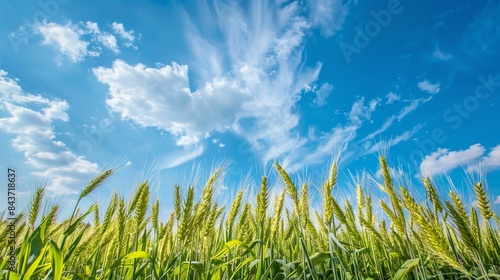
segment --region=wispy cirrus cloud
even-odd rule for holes
[[[118,59],[110,68],[100,67],[94,69],[95,76],[109,87],[106,102],[110,110],[129,120],[144,127],[155,127],[170,132],[176,139],[178,145],[187,148],[201,144],[206,134],[229,131],[244,138],[262,157],[263,162],[282,157],[306,144],[308,140],[293,129],[299,124],[300,114],[294,109],[303,93],[312,87],[317,80],[322,67],[322,62],[307,62],[303,56],[306,42],[314,28],[320,28],[327,33],[340,29],[347,10],[340,2],[314,1],[309,4],[300,2],[278,4],[265,1],[251,1],[248,11],[236,5],[231,5],[224,1],[199,2],[199,12],[196,23],[185,9],[179,11],[184,17],[183,27],[191,56],[196,63],[192,66],[176,64],[153,68],[141,64],[131,65]],[[315,106],[323,106],[333,87],[324,82],[316,92]],[[334,9],[336,13],[320,22],[321,5]],[[143,102],[145,106],[136,106],[137,102]]]
[[[426,98],[420,98],[413,100],[409,100],[410,104],[402,108],[399,113],[396,117],[398,121],[400,121],[409,114],[417,109],[420,105],[429,101],[432,99],[432,96],[430,96]]]
[[[283,166],[292,172],[296,171],[307,165],[313,165],[329,159],[337,153],[343,153],[342,160],[347,161],[352,156],[352,152],[348,150],[350,142],[356,138],[358,131],[362,126],[364,121],[370,121],[373,113],[382,100],[379,97],[366,102],[364,97],[359,97],[353,104],[350,111],[347,115],[348,119],[347,123],[344,125],[339,124],[329,131],[325,133],[309,146],[296,145],[294,148],[295,153],[286,155],[282,162]]]
[[[409,101],[409,104],[401,108],[398,114],[389,116],[384,122],[381,127],[370,133],[359,142],[364,142],[372,139],[378,135],[384,132],[392,126],[396,120],[399,122],[408,115],[417,109],[420,105],[429,101],[433,98],[430,96],[426,98],[420,98]]]
[[[370,154],[385,149],[387,149],[400,143],[410,140],[422,127],[422,125],[417,125],[397,136],[388,140],[381,140],[375,143],[374,138],[379,135],[380,135],[386,131],[393,125],[395,121],[401,122],[404,118],[419,108],[423,104],[432,100],[433,96],[439,92],[440,88],[440,83],[433,84],[425,80],[417,84],[418,88],[423,91],[427,91],[430,95],[427,97],[423,97],[411,100],[404,100],[405,102],[409,102],[409,104],[401,108],[397,114],[390,115],[379,128],[373,131],[357,142],[363,147],[363,154]],[[391,104],[395,101],[401,99],[401,96],[390,91],[386,96],[387,101],[384,104]]]
[[[405,131],[401,134],[400,134],[395,137],[388,140],[383,140],[373,143],[366,141],[364,143],[365,149],[364,154],[370,154],[385,150],[402,142],[404,142],[410,140],[422,127],[422,125],[417,125],[412,128],[412,129]]]

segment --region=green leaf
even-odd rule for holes
[[[235,278],[239,270],[241,270],[244,266],[250,262],[254,261],[254,258],[252,257],[248,257],[248,258],[244,260],[244,261],[239,264],[233,272],[233,274],[230,279],[230,280],[234,279],[234,276]]]
[[[420,258],[416,258],[414,259],[410,259],[405,262],[402,266],[396,273],[393,277],[392,280],[397,280],[406,279],[405,276],[414,269],[413,268],[419,264],[420,260]]]
[[[46,273],[46,271],[50,270],[51,266],[51,264],[49,263],[45,264],[42,264],[38,265],[38,266],[33,273],[33,275],[42,275]]]
[[[118,267],[124,262],[128,260],[143,258],[149,258],[150,256],[147,252],[141,251],[135,251],[124,256],[114,262],[108,269],[108,271],[112,270]]]
[[[300,240],[302,247],[304,255],[305,258],[311,274],[314,280],[318,278],[314,267],[307,251],[307,249],[304,241],[303,238],[300,238]]]
[[[51,254],[51,258],[52,270],[54,276],[53,277],[54,280],[59,280],[62,278],[63,266],[63,258],[62,253],[61,251],[53,240],[49,240],[49,249]]]
[[[344,248],[332,233],[330,233],[329,236],[329,245],[330,253],[331,257],[334,262],[338,261],[342,267],[342,268],[346,270],[348,269],[348,265],[347,261],[342,254],[334,254],[337,252],[334,252],[333,244],[334,243],[341,249],[345,249],[343,250],[350,253],[351,252]],[[337,257],[334,256],[337,255]]]
[[[500,279],[500,274],[488,273],[488,274],[480,276],[481,277],[475,278],[478,280],[482,279],[486,279],[490,277],[497,278],[495,279]]]
[[[73,233],[84,218],[94,211],[95,211],[96,207],[96,204],[94,204],[90,206],[86,213],[81,216],[75,221],[64,231],[64,235],[69,235]]]
[[[43,248],[42,250],[39,254],[30,265],[26,271],[21,275],[21,279],[31,279],[32,276],[34,276],[35,269],[37,268],[44,255],[45,251]]]
[[[191,266],[195,268],[195,269],[201,277],[201,274],[202,276],[204,271],[203,264],[204,263],[197,261],[190,261],[192,262],[185,262],[185,264],[189,264],[190,263]]]
[[[330,232],[329,236],[332,241],[342,250],[350,254],[354,253],[354,251],[349,250],[343,246],[337,238],[331,233]]]
[[[70,245],[64,257],[64,261],[62,262],[67,262],[72,254],[76,249],[82,238],[84,233],[85,233],[85,229],[84,228],[79,234],[73,241]]]
[[[197,272],[198,276],[202,277],[204,270],[203,263],[196,261],[186,262],[188,261],[181,263],[179,266],[174,269],[174,275],[178,275],[182,276],[179,278],[183,279],[187,279],[186,276],[190,276],[189,275],[188,267],[190,270],[191,268],[195,271]]]
[[[211,279],[212,280],[217,280],[221,279],[221,275],[220,274],[221,270],[219,269],[218,269],[212,274]]]
[[[1,274],[0,275],[2,276],[7,275],[7,278],[2,278],[4,277],[0,278],[0,279],[15,280],[20,280],[20,275],[15,272],[6,270],[3,270]]]
[[[228,253],[230,249],[236,246],[241,246],[246,247],[242,241],[234,239],[234,240],[229,241],[226,243],[224,245],[212,258],[213,259],[219,259]]]
[[[22,244],[22,247],[18,256],[20,261],[21,261],[20,266],[19,273],[23,276],[30,267],[32,269],[31,274],[36,267],[36,265],[33,269],[32,265],[42,253],[44,245],[45,233],[46,229],[47,219],[45,219],[30,235]]]
[[[92,277],[88,275],[76,273],[77,272],[66,272],[77,277],[81,279],[82,280],[91,280],[96,278],[94,277]]]
[[[331,257],[329,252],[316,252],[318,253],[314,253],[311,257],[310,255],[310,259],[313,265],[317,265],[321,264],[326,260],[331,258],[329,257]]]

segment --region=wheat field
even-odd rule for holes
[[[321,209],[315,211],[311,206],[310,186],[305,183],[295,182],[278,163],[274,167],[283,186],[282,192],[272,198],[267,178],[263,177],[255,201],[245,201],[243,189],[237,192],[231,204],[225,207],[214,201],[214,185],[221,175],[220,169],[213,173],[196,200],[195,186],[174,186],[174,201],[151,201],[151,191],[148,180],[140,184],[131,199],[124,199],[122,194],[114,193],[108,205],[101,206],[96,204],[87,209],[80,209],[79,203],[107,180],[115,171],[111,169],[98,175],[82,191],[71,215],[65,219],[58,219],[61,210],[59,205],[51,205],[45,213],[41,211],[44,200],[44,188],[37,188],[31,200],[28,213],[19,214],[16,220],[15,244],[8,244],[10,232],[5,214],[0,217],[0,279],[248,279],[500,279],[500,220],[482,183],[474,183],[475,207],[465,203],[459,193],[450,191],[446,198],[442,196],[430,178],[422,178],[422,184],[426,194],[425,199],[418,199],[411,189],[396,184],[385,159],[380,157],[382,176],[378,186],[384,195],[375,200],[364,186],[358,184],[354,201],[339,199],[332,194],[337,185],[337,164],[333,163],[321,187]],[[13,245],[15,249],[17,261],[9,272],[9,251]],[[160,213],[160,203],[173,206],[173,212],[166,214]]]

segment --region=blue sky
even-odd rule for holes
[[[417,179],[421,174],[439,177],[443,194],[452,186],[442,176],[447,173],[465,194],[470,189],[469,179],[487,179],[492,201],[500,205],[500,129],[498,109],[500,86],[500,1],[413,1],[409,0],[367,1],[350,0],[256,1],[93,1],[43,0],[38,1],[1,1],[0,6],[0,136],[0,165],[5,175],[7,167],[15,168],[18,174],[18,195],[21,202],[26,200],[36,182],[47,182],[47,195],[54,198],[78,193],[95,174],[107,167],[119,164],[119,170],[113,180],[94,195],[93,199],[103,201],[113,189],[126,192],[139,180],[153,175],[160,199],[170,200],[173,182],[191,180],[191,171],[195,165],[208,172],[218,163],[225,163],[229,170],[220,192],[233,193],[240,180],[249,174],[256,181],[264,174],[272,174],[271,164],[278,160],[290,173],[304,177],[325,172],[335,155],[341,154],[340,182],[349,182],[349,171],[366,170],[377,178],[377,155],[383,152],[392,164],[394,176],[401,166],[418,189]]]

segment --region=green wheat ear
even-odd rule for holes
[[[493,216],[493,212],[482,183],[477,183],[474,187],[477,199],[477,205],[479,209],[481,216],[486,220],[490,220]]]
[[[424,176],[423,180],[424,186],[426,190],[426,195],[428,200],[432,200],[431,201],[435,208],[436,212],[440,212],[443,210],[443,206],[438,195],[437,191],[433,184],[431,182],[430,178]]]
[[[79,199],[81,199],[85,197],[93,191],[103,183],[104,183],[106,179],[110,177],[113,173],[113,172],[112,168],[103,172],[90,181],[86,187],[84,189],[80,195]]]
[[[274,220],[273,220],[271,232],[271,236],[274,237],[274,236],[278,230],[281,220],[281,215],[283,208],[286,192],[282,191],[279,196],[275,197],[275,201],[274,206],[275,206],[274,213]]]
[[[288,174],[287,173],[278,163],[275,163],[275,166],[280,176],[284,182],[285,184],[285,189],[287,193],[292,199],[295,205],[297,211],[299,208],[299,199],[297,191],[295,185]]]
[[[231,231],[235,221],[236,217],[240,211],[243,194],[243,190],[239,190],[232,204],[230,209],[228,218],[226,221],[226,228],[230,230]]]
[[[267,182],[267,177],[264,176],[262,179],[260,192],[258,193],[257,198],[257,207],[256,216],[258,224],[262,227],[266,218],[266,215],[267,209],[269,205],[269,192]]]
[[[174,195],[175,199],[174,205],[176,220],[179,221],[181,217],[182,205],[181,206],[182,202],[180,191],[180,187],[179,185],[175,185],[175,191]]]
[[[44,188],[43,187],[37,189],[30,203],[29,208],[29,215],[28,224],[32,227],[30,228],[34,228],[36,220],[38,216],[41,206],[44,192]]]

